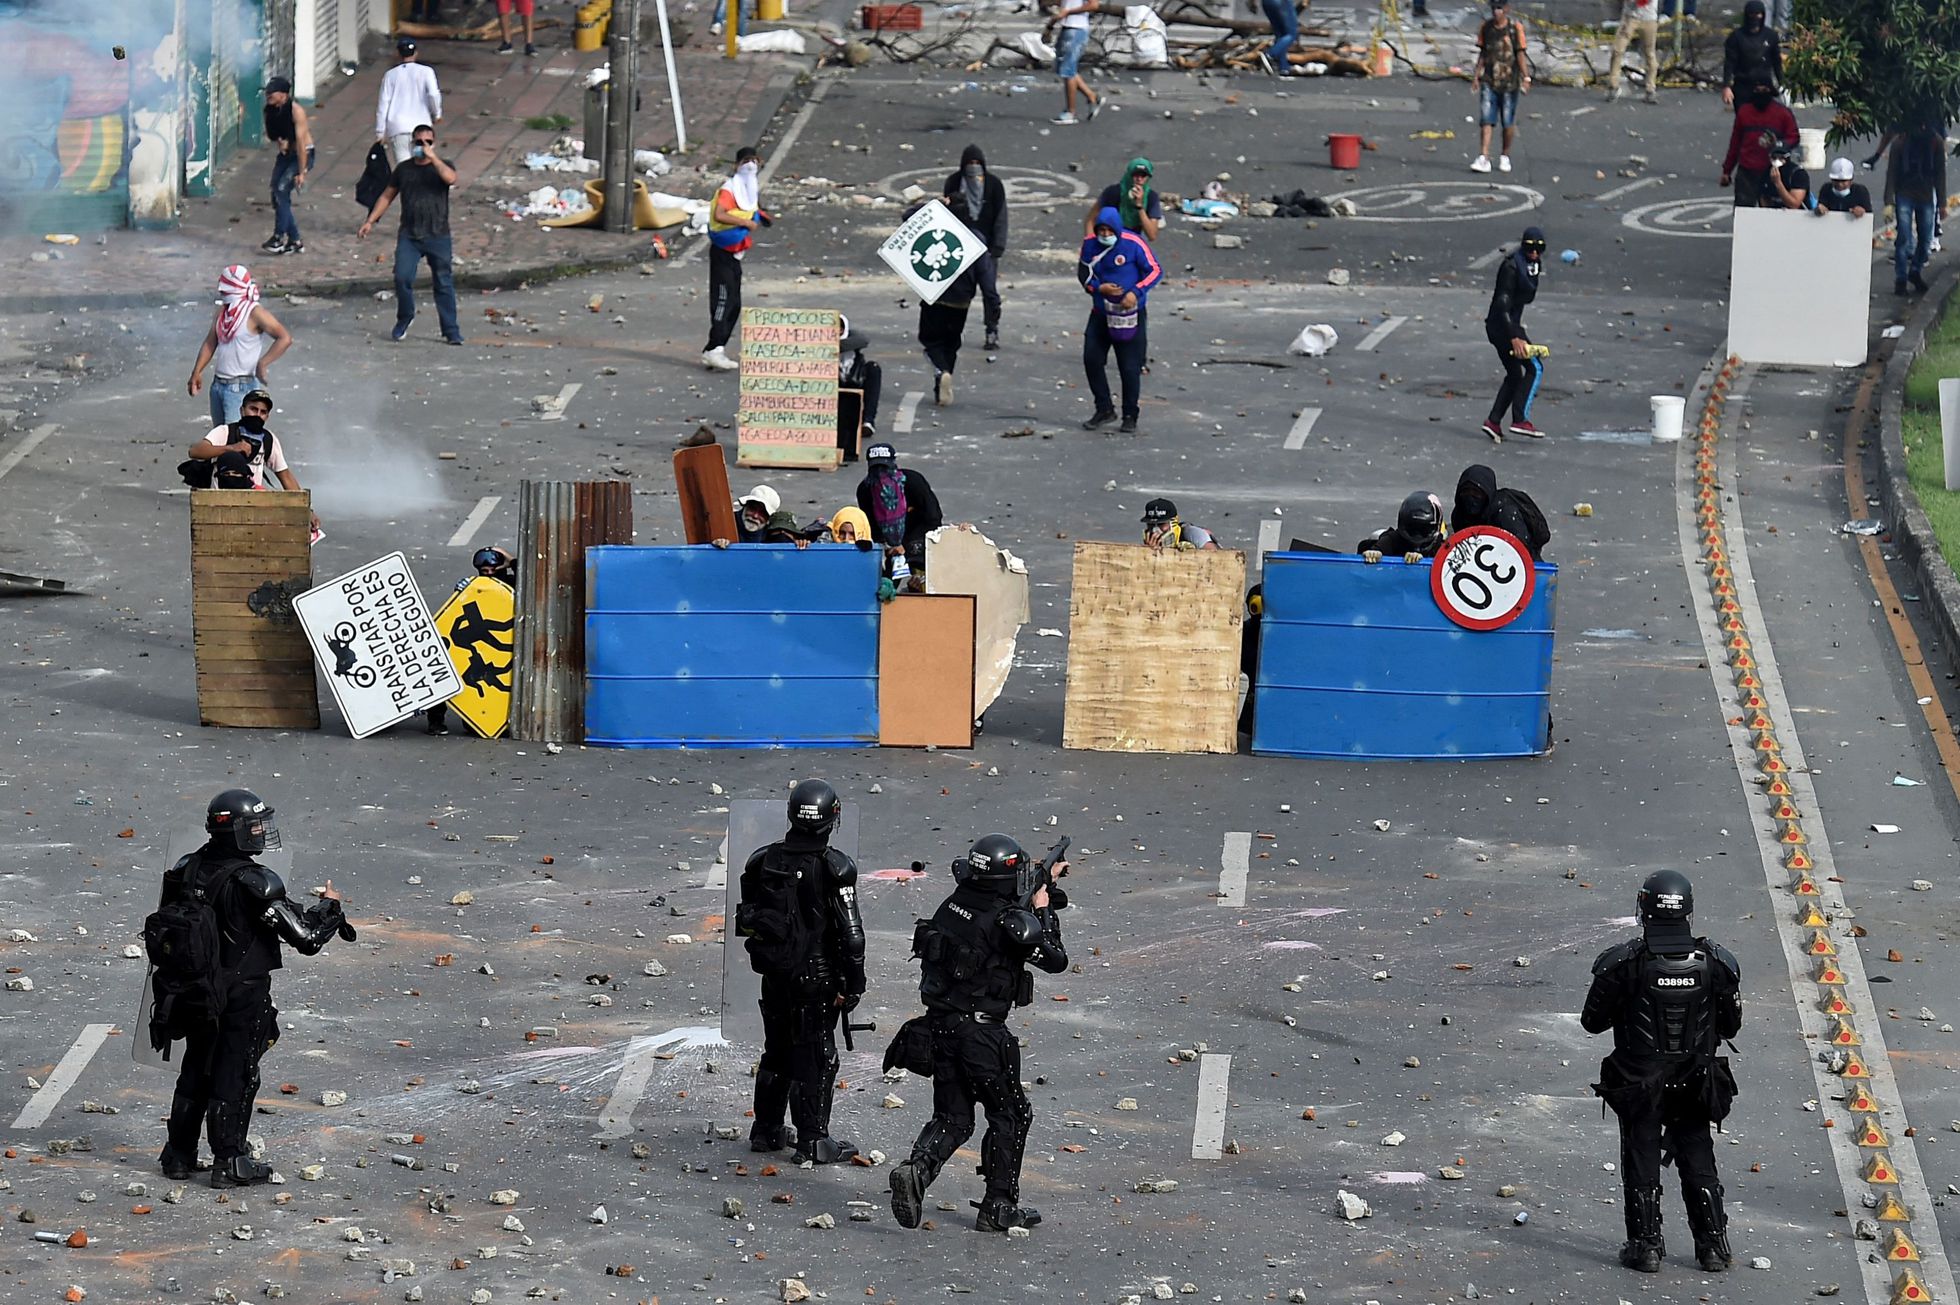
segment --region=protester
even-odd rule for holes
[[[1063,85],[1065,110],[1052,121],[1058,125],[1076,125],[1075,100],[1079,92],[1087,102],[1087,121],[1093,121],[1101,106],[1101,99],[1079,74],[1079,63],[1088,43],[1090,32],[1090,16],[1099,10],[1098,0],[1056,0],[1062,6],[1051,15],[1044,26],[1043,34],[1046,38],[1059,24],[1061,29],[1056,45],[1057,57],[1057,74]]]
[[[864,352],[871,344],[868,335],[853,328],[849,318],[840,314],[839,405],[839,443],[844,463],[857,462],[860,438],[876,438],[876,424],[882,389],[882,365],[866,358]]]
[[[186,389],[193,398],[204,388],[203,372],[207,365],[216,364],[208,398],[213,425],[239,421],[243,396],[268,381],[269,367],[291,347],[294,338],[260,301],[260,288],[244,265],[226,266],[219,280],[219,297],[213,320],[201,344]]]
[[[1772,164],[1771,142],[1777,141],[1794,148],[1799,142],[1798,124],[1790,108],[1776,101],[1774,85],[1765,80],[1753,84],[1746,102],[1736,107],[1727,154],[1723,160],[1720,186],[1734,186],[1734,207],[1760,207],[1764,196],[1771,193],[1769,176]]]
[[[434,71],[419,62],[417,42],[404,36],[397,42],[398,64],[384,76],[377,103],[375,129],[376,140],[388,144],[391,164],[399,165],[411,158],[414,133],[420,129],[419,124],[434,124],[441,121],[441,94]]]
[[[1182,521],[1174,502],[1166,498],[1154,498],[1146,503],[1141,521],[1143,528],[1143,542],[1147,546],[1160,551],[1168,548],[1175,551],[1216,550],[1220,547],[1213,533],[1203,527]]]
[[[1483,464],[1471,464],[1460,474],[1448,526],[1452,533],[1474,526],[1489,526],[1504,530],[1525,545],[1534,561],[1542,560],[1542,551],[1550,537],[1548,523],[1533,499],[1524,491],[1508,487],[1499,489],[1494,471]]]
[[[1854,180],[1855,169],[1851,159],[1840,157],[1830,164],[1827,185],[1819,192],[1813,212],[1819,216],[1829,213],[1845,213],[1855,218],[1864,216],[1872,211],[1871,197],[1867,188]]]
[[[1925,292],[1928,288],[1922,274],[1934,241],[1943,200],[1946,145],[1943,132],[1936,122],[1922,121],[1906,132],[1898,145],[1891,176],[1896,222],[1894,252],[1895,294],[1906,294],[1908,283],[1914,291]]]
[[[511,17],[513,5],[521,18],[525,41],[525,57],[536,57],[534,29],[534,0],[496,0],[501,41],[497,52],[501,54],[513,53]]]
[[[1298,14],[1294,0],[1259,0],[1259,6],[1272,29],[1274,38],[1269,47],[1259,52],[1260,65],[1269,76],[1293,76],[1287,54],[1299,36]],[[1417,13],[1418,18],[1426,15]]]
[[[269,392],[257,388],[242,397],[240,417],[234,422],[218,424],[188,449],[189,461],[178,469],[189,479],[200,470],[191,463],[208,462],[212,464],[200,479],[199,488],[245,490],[265,490],[267,472],[276,477],[280,489],[297,492],[303,488],[288,464],[281,442],[265,425],[275,406]],[[319,531],[318,514],[310,515],[311,530]]]
[[[449,220],[449,191],[458,182],[456,171],[437,155],[433,128],[425,123],[413,129],[410,159],[397,165],[390,182],[359,229],[358,237],[364,239],[399,194],[403,203],[394,259],[396,322],[390,337],[397,342],[404,338],[416,312],[413,284],[420,262],[429,263],[441,334],[446,344],[463,345],[453,280],[452,247]]]
[[[1760,201],[1761,207],[1778,210],[1801,211],[1814,205],[1809,174],[1799,163],[1800,155],[1795,148],[1780,146],[1772,150],[1772,166],[1769,173],[1769,187]]]
[[[1008,206],[1004,184],[987,170],[985,157],[978,144],[970,144],[963,150],[959,170],[949,176],[942,190],[946,204],[986,247],[986,252],[972,267],[984,308],[985,348],[989,353],[998,350],[1002,303],[998,290],[998,263],[1006,251],[1008,232]]]
[[[1109,353],[1115,351],[1122,393],[1121,432],[1132,433],[1138,429],[1142,369],[1147,355],[1147,300],[1150,289],[1161,279],[1162,269],[1146,241],[1126,229],[1116,207],[1104,207],[1089,239],[1083,241],[1077,275],[1093,302],[1084,331],[1083,359],[1086,377],[1097,407],[1083,429],[1096,429],[1117,418],[1105,372]]]
[[[757,148],[745,146],[737,151],[735,170],[718,190],[712,202],[710,218],[709,279],[711,322],[707,345],[700,357],[708,370],[737,370],[740,364],[724,351],[739,323],[741,309],[743,257],[753,244],[753,232],[772,223],[769,215],[761,209],[759,196],[761,157]]]
[[[755,487],[737,503],[737,526],[740,543],[761,543],[766,523],[781,510],[780,494],[765,483]]]
[[[861,508],[850,506],[838,510],[829,520],[827,528],[828,542],[843,544],[863,544],[869,548],[873,542],[869,517]]]
[[[1395,526],[1386,528],[1360,541],[1355,551],[1370,563],[1378,563],[1386,556],[1398,556],[1408,563],[1435,556],[1446,539],[1442,531],[1443,514],[1441,500],[1431,491],[1415,491],[1406,496],[1399,508]]]
[[[1471,83],[1479,98],[1479,153],[1470,168],[1475,173],[1491,172],[1490,145],[1494,128],[1501,128],[1501,149],[1497,169],[1509,173],[1512,169],[1511,155],[1516,135],[1516,120],[1520,95],[1529,91],[1531,80],[1528,68],[1527,34],[1524,22],[1509,15],[1508,0],[1491,0],[1492,15],[1479,27],[1477,60]]]
[[[1904,141],[1909,133],[1906,127],[1892,127],[1884,133],[1876,150],[1864,162],[1864,168],[1869,172],[1881,156],[1887,158],[1887,172],[1882,198],[1882,205],[1888,209],[1896,209],[1898,183],[1904,158]],[[1939,253],[1943,234],[1943,219],[1947,195],[1947,152],[1940,149],[1935,187],[1936,199],[1933,236],[1927,247],[1929,253]]]
[[[1502,443],[1505,428],[1500,424],[1508,407],[1512,414],[1509,433],[1542,439],[1542,433],[1528,418],[1544,373],[1541,356],[1534,351],[1521,319],[1525,308],[1535,299],[1546,239],[1540,227],[1526,227],[1518,248],[1500,264],[1485,321],[1487,338],[1497,351],[1506,373],[1482,429],[1494,442]]]
[[[953,380],[966,322],[973,300],[978,292],[975,267],[968,267],[950,282],[932,302],[921,299],[919,307],[918,340],[934,373],[934,399],[937,406],[947,406],[953,401]]]
[[[870,522],[874,540],[883,547],[894,568],[893,579],[907,581],[914,590],[923,590],[926,535],[943,524],[942,508],[929,481],[919,471],[899,468],[895,446],[882,441],[866,449],[867,474],[856,490],[858,505]],[[897,563],[904,560],[904,575],[899,575]]]
[[[275,232],[260,248],[271,254],[297,254],[305,249],[291,205],[295,189],[303,188],[314,163],[316,153],[306,110],[292,99],[292,83],[285,77],[273,77],[266,83],[263,118],[265,138],[277,147],[271,180],[271,196],[275,212]]]
[[[1260,653],[1260,636],[1263,623],[1263,583],[1255,583],[1247,592],[1242,630],[1240,671],[1246,678],[1245,693],[1237,723],[1237,733],[1251,737],[1255,727],[1255,703]]]
[[[1151,184],[1155,169],[1148,158],[1138,157],[1131,160],[1121,181],[1105,186],[1085,219],[1084,238],[1092,238],[1103,211],[1112,207],[1117,209],[1126,229],[1153,245],[1160,231],[1163,216],[1160,196]]]
[[[1623,0],[1609,68],[1607,99],[1616,100],[1622,96],[1622,76],[1625,57],[1631,41],[1638,35],[1644,58],[1643,75],[1645,86],[1643,100],[1650,104],[1659,102],[1657,93],[1661,68],[1657,55],[1658,17],[1656,0]]]
[[[1748,96],[1759,83],[1768,83],[1772,88],[1772,99],[1782,79],[1782,55],[1778,31],[1767,24],[1764,0],[1749,0],[1744,6],[1741,24],[1728,35],[1724,48],[1724,63],[1721,83],[1723,104],[1734,106],[1738,95]]]

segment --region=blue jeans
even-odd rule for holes
[[[1895,282],[1903,283],[1911,275],[1918,276],[1926,264],[1935,227],[1937,208],[1936,201],[1911,199],[1901,196],[1896,199],[1897,224],[1894,253]]]
[[[1057,71],[1059,78],[1065,81],[1078,76],[1080,58],[1088,45],[1089,33],[1088,28],[1063,27],[1058,34],[1057,48]]]
[[[1515,124],[1519,102],[1519,92],[1515,90],[1500,92],[1488,86],[1481,86],[1479,90],[1480,109],[1479,120],[1480,125],[1511,129]]]
[[[299,169],[297,153],[287,152],[276,156],[271,181],[271,196],[275,211],[275,236],[284,236],[290,241],[298,243],[301,239],[292,208],[292,198]],[[316,151],[309,148],[306,159],[307,171],[312,171]]]
[[[1260,0],[1261,8],[1274,33],[1275,38],[1267,53],[1275,68],[1282,73],[1288,72],[1287,53],[1298,38],[1298,16],[1292,0]]]
[[[212,422],[214,426],[239,422],[241,415],[241,405],[244,395],[261,384],[256,377],[222,379],[214,375],[208,390]]]
[[[404,328],[413,320],[416,311],[413,286],[419,263],[426,259],[430,266],[441,331],[444,339],[460,339],[457,304],[453,282],[451,238],[447,235],[416,240],[404,232],[397,235],[394,270],[398,327]]]

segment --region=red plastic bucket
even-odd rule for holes
[[[1337,170],[1358,170],[1362,143],[1362,136],[1350,134],[1333,134],[1326,137],[1330,150],[1330,166]]]

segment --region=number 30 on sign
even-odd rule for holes
[[[1453,534],[1432,562],[1431,587],[1436,604],[1451,621],[1471,630],[1495,630],[1515,620],[1528,606],[1535,588],[1535,570],[1526,547],[1513,536],[1498,528],[1479,525]]]

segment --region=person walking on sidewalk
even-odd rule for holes
[[[1059,23],[1061,30],[1056,44],[1057,58],[1057,74],[1062,83],[1065,101],[1064,111],[1052,121],[1058,125],[1076,125],[1075,101],[1079,92],[1087,103],[1087,121],[1093,121],[1101,106],[1101,98],[1093,92],[1079,74],[1079,63],[1088,43],[1090,32],[1090,15],[1098,10],[1098,0],[1061,0],[1061,5],[1045,23],[1043,35],[1047,36]]]
[[[1640,41],[1644,58],[1644,102],[1658,103],[1657,91],[1661,67],[1657,57],[1658,20],[1657,0],[1623,0],[1619,25],[1615,38],[1608,77],[1608,100],[1618,100],[1622,94],[1622,75],[1626,52],[1637,34]]]
[[[1766,81],[1773,87],[1780,84],[1783,69],[1779,35],[1776,29],[1767,25],[1764,0],[1748,0],[1744,7],[1742,22],[1725,40],[1722,82],[1722,98],[1725,105],[1734,106],[1738,94],[1747,97],[1754,86]]]
[[[219,426],[239,422],[243,397],[266,383],[269,369],[291,346],[294,338],[260,302],[260,288],[245,265],[231,265],[224,269],[219,282],[219,299],[211,325],[200,347],[187,384],[187,393],[194,397],[202,390],[204,367],[216,363],[209,396],[212,424]]]
[[[275,77],[266,82],[263,113],[265,137],[277,147],[271,182],[271,196],[275,211],[275,232],[261,247],[265,253],[280,254],[303,252],[304,246],[293,212],[292,200],[295,189],[303,188],[315,162],[315,150],[306,110],[292,100],[292,82],[283,77]]]
[[[1505,374],[1482,430],[1493,442],[1502,443],[1505,429],[1502,424],[1507,407],[1513,415],[1507,430],[1513,434],[1542,439],[1543,434],[1528,418],[1543,377],[1541,355],[1534,349],[1522,323],[1523,311],[1535,298],[1546,238],[1539,226],[1526,227],[1518,248],[1500,264],[1485,323],[1488,340],[1497,351]]]
[[[962,153],[960,169],[948,177],[942,192],[947,205],[988,248],[972,269],[984,307],[985,349],[990,352],[998,350],[1001,303],[998,287],[998,260],[1004,256],[1008,233],[1008,206],[1003,183],[987,171],[985,155],[977,144],[969,144]]]
[[[1115,350],[1122,393],[1121,432],[1134,433],[1139,426],[1141,377],[1147,350],[1147,299],[1150,288],[1160,280],[1163,272],[1148,243],[1125,228],[1118,208],[1103,208],[1092,235],[1082,245],[1077,276],[1093,303],[1085,328],[1083,358],[1086,377],[1097,406],[1083,426],[1094,430],[1118,418],[1106,376],[1107,357]]]
[[[513,52],[511,21],[513,5],[521,18],[525,41],[525,57],[536,57],[534,29],[534,0],[497,0],[498,17],[501,39],[498,54],[509,54]]]
[[[772,223],[769,215],[761,209],[759,196],[761,157],[757,148],[745,146],[738,150],[735,170],[716,193],[711,206],[709,232],[710,333],[701,359],[708,370],[736,370],[740,364],[725,353],[741,315],[742,260],[753,243],[753,232]]]
[[[1490,145],[1494,127],[1502,130],[1498,170],[1508,173],[1512,170],[1511,154],[1516,136],[1516,119],[1520,96],[1530,89],[1531,79],[1528,68],[1527,34],[1524,22],[1509,15],[1508,0],[1491,0],[1492,15],[1479,28],[1476,68],[1471,82],[1479,98],[1480,150],[1470,169],[1476,173],[1491,172]]]
[[[1736,108],[1732,124],[1731,139],[1722,166],[1720,186],[1734,186],[1734,207],[1758,207],[1771,190],[1770,173],[1773,162],[1773,149],[1779,145],[1794,149],[1799,143],[1798,125],[1791,109],[1777,101],[1775,87],[1766,77],[1750,89],[1747,101]]]
[[[441,94],[434,71],[419,62],[417,42],[405,36],[397,41],[398,64],[384,76],[377,101],[375,139],[388,145],[391,163],[398,166],[409,159],[413,150],[413,136],[419,124],[433,125],[441,121]]]
[[[1895,294],[1904,295],[1909,284],[1914,291],[1925,292],[1928,288],[1922,274],[1934,241],[1944,187],[1945,134],[1936,122],[1924,120],[1907,132],[1900,143],[1892,171],[1896,224],[1894,254]]]
[[[425,124],[413,128],[410,160],[397,165],[390,182],[357,233],[363,240],[399,194],[403,204],[393,267],[398,318],[390,336],[396,342],[404,338],[416,312],[413,284],[420,262],[429,263],[442,337],[450,345],[463,345],[453,279],[449,202],[450,188],[457,184],[457,172],[437,155],[433,128]]]

